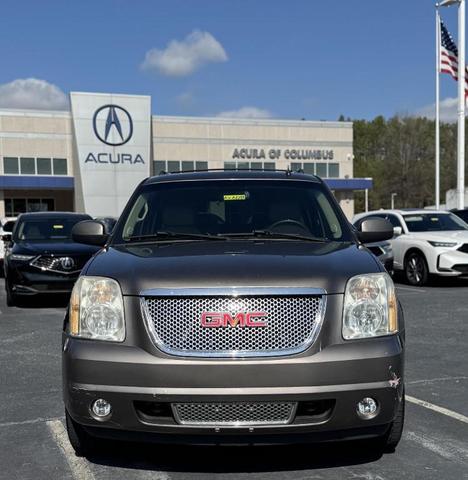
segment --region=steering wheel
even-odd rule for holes
[[[285,220],[280,220],[270,225],[268,228],[270,230],[282,225],[292,225],[300,228],[303,230],[308,231],[307,227],[302,223],[298,221],[291,219],[283,219]]]

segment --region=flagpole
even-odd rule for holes
[[[438,211],[440,208],[440,80],[439,76],[440,70],[440,17],[438,5],[436,3],[436,82],[435,125],[436,129],[435,134],[435,206]]]
[[[458,49],[459,53],[458,60],[458,136],[457,163],[457,185],[458,209],[464,209],[465,178],[465,92],[465,78],[466,74],[465,67],[465,0],[459,0],[458,21],[458,30],[459,44]]]

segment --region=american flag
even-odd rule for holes
[[[442,73],[448,73],[458,82],[458,49],[450,34],[442,21],[441,20],[440,31],[440,60],[439,71]],[[468,68],[465,68],[465,96],[468,96],[468,81],[467,83]]]

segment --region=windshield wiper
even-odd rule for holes
[[[238,238],[247,237],[263,238],[280,239],[289,239],[322,243],[327,243],[332,241],[326,238],[313,237],[305,235],[275,232],[268,230],[254,230],[250,232],[240,233],[233,233],[219,234],[225,237],[229,238],[233,238],[240,237]]]
[[[128,237],[124,237],[124,242],[138,242],[153,241],[176,240],[194,239],[197,240],[225,240],[225,238],[219,236],[207,234],[187,233],[178,232],[162,231],[157,231],[151,234],[139,235],[135,235]]]

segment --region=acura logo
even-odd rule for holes
[[[123,145],[131,139],[133,132],[133,122],[131,117],[127,110],[117,105],[108,104],[103,106],[96,110],[93,117],[93,127],[96,137],[102,142],[111,146],[118,146]]]
[[[68,271],[75,267],[75,263],[73,259],[73,258],[68,257],[64,257],[60,259],[60,264],[63,269]]]

